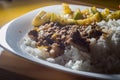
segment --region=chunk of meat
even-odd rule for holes
[[[72,45],[80,50],[87,52],[90,51],[89,47],[89,43],[86,39],[82,38],[79,31],[77,30],[73,30],[75,31],[71,34],[71,38],[70,42]]]
[[[38,33],[36,30],[31,30],[28,34],[29,37],[33,40],[37,41]]]
[[[55,43],[54,42],[51,46],[51,50],[49,52],[50,56],[55,58],[56,57],[60,56],[60,55],[64,54],[64,49],[61,48],[59,44]]]

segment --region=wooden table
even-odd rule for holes
[[[21,58],[11,53],[4,50],[2,53],[2,55],[0,57],[0,80],[79,80],[89,80],[92,78],[86,78],[82,76],[76,75],[75,75],[61,71],[58,71],[54,69],[50,68],[48,68],[45,66],[31,62],[27,60]],[[57,4],[60,4],[64,2],[75,4],[81,4],[85,5],[94,6],[105,8],[106,7],[114,10],[118,9],[118,4],[119,6],[120,2],[119,0],[104,0],[104,2],[101,0],[95,0],[97,1],[89,0],[86,1],[82,0],[49,0],[16,0],[12,0],[12,2],[2,1],[0,1],[0,26],[2,26],[11,20],[24,14],[28,12],[37,8],[39,8],[45,6]],[[107,3],[109,4],[106,4]]]

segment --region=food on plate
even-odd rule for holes
[[[62,4],[63,8],[63,11],[59,14],[54,13],[45,11],[40,11],[33,20],[31,24],[35,27],[24,37],[24,41],[23,44],[26,52],[33,55],[37,57],[45,60],[49,62],[61,65],[74,70],[90,71],[95,72],[112,74],[110,73],[120,73],[120,22],[120,10],[116,11],[111,11],[107,8],[101,11],[97,10],[97,8],[95,7],[87,8],[83,10],[79,9],[73,10],[70,8],[68,4],[64,3]]]

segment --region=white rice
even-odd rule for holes
[[[44,50],[40,50],[36,48],[35,47],[35,41],[32,41],[30,38],[26,37],[24,43],[22,44],[26,46],[24,47],[26,52],[35,56],[39,58],[42,58],[52,63],[56,63],[64,66],[68,68],[70,68],[74,70],[80,70],[91,71],[93,68],[93,71],[98,71],[98,72],[102,69],[98,67],[98,66],[106,64],[106,68],[109,69],[110,69],[115,66],[119,66],[115,68],[117,68],[120,67],[120,61],[117,57],[117,56],[120,52],[120,20],[109,20],[108,22],[102,21],[96,24],[100,25],[99,26],[104,28],[108,30],[109,28],[111,31],[111,32],[109,36],[106,40],[101,37],[100,38],[100,39],[96,41],[97,40],[93,38],[89,41],[91,41],[90,45],[91,53],[90,53],[93,57],[95,56],[97,57],[93,60],[101,60],[101,62],[99,62],[95,65],[97,66],[92,67],[92,65],[90,65],[90,61],[89,57],[88,59],[82,58],[84,57],[80,55],[82,54],[86,54],[85,53],[78,51],[75,47],[71,46],[71,50],[65,50],[65,53],[63,55],[56,58],[48,58],[47,59],[48,55],[44,53],[46,52]],[[110,55],[109,56],[109,51],[112,54]]]

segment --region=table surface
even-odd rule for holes
[[[35,80],[68,80],[84,79],[89,80],[92,78],[86,78],[82,76],[75,75],[68,73],[67,73],[60,71],[55,70],[51,68],[46,68],[48,67],[39,64],[33,63],[27,60],[26,60],[14,55],[11,53],[4,50],[1,55],[0,58],[0,74],[3,74],[1,75],[0,76],[0,80],[1,80],[2,77],[2,80]],[[92,6],[96,6],[102,8],[109,8],[113,10],[117,10],[120,3],[120,0],[103,0],[105,1],[99,0],[85,0],[87,1],[82,0],[78,1],[80,0],[28,0],[13,0],[10,2],[6,0],[2,0],[1,2],[0,0],[0,26],[2,26],[13,19],[22,15],[28,12],[37,8],[39,8],[45,6],[57,4],[60,4],[64,2],[72,4],[78,4]]]

